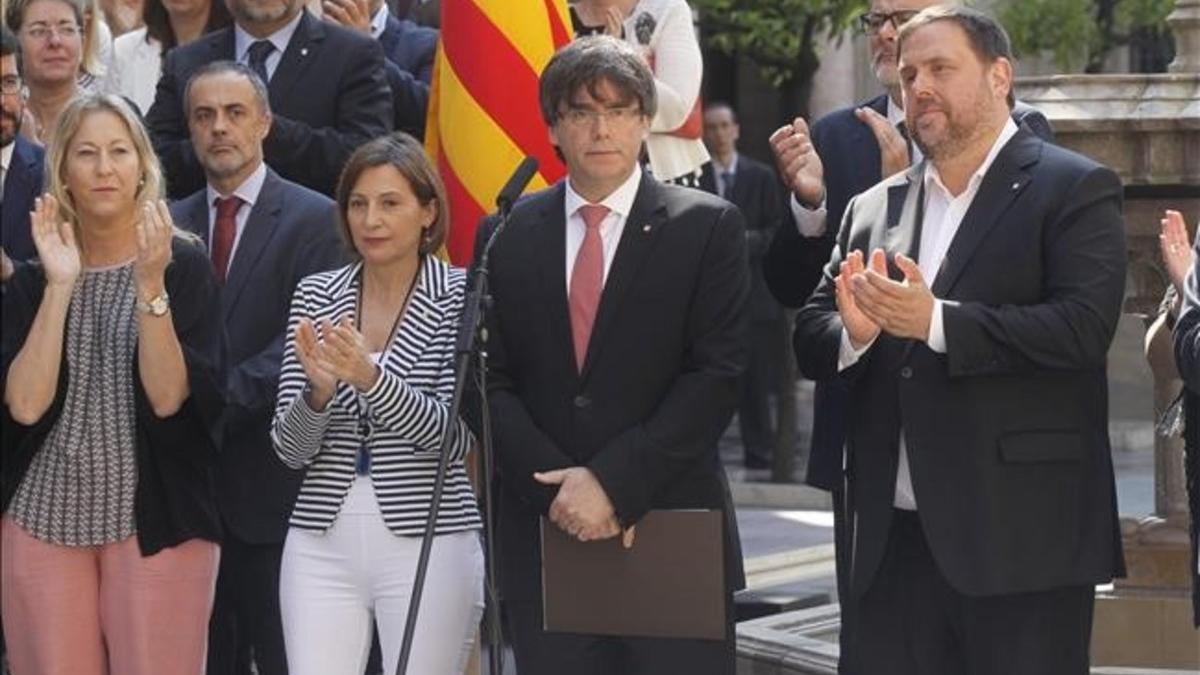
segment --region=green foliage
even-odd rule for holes
[[[1018,55],[1046,52],[1052,54],[1056,65],[1065,70],[1076,70],[1081,67],[1089,72],[1097,72],[1102,68],[1104,60],[1113,49],[1128,44],[1137,31],[1161,32],[1165,30],[1165,19],[1174,6],[1174,0],[1007,0],[998,7],[998,15],[1009,32]]]
[[[818,62],[816,43],[820,38],[838,38],[868,6],[868,0],[691,0],[691,5],[699,12],[702,38],[707,46],[728,54],[745,56],[757,64],[764,79],[778,88],[805,83],[815,70]]]

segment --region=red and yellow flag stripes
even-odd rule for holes
[[[537,157],[541,167],[528,189],[538,190],[562,177],[566,173],[551,144],[538,105],[538,76],[556,50],[570,40],[569,21],[565,0],[441,0],[441,40],[435,64],[426,133],[426,150],[434,159],[447,188],[451,221],[447,247],[452,263],[465,266],[471,261],[476,227],[481,217],[494,209],[494,199],[514,169],[527,154]]]

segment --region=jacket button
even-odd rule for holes
[[[900,369],[900,376],[905,379],[911,379],[913,372],[912,368],[908,366],[905,366]]]
[[[579,395],[574,398],[573,403],[575,407],[580,409],[588,407],[591,403],[591,399],[584,395]]]

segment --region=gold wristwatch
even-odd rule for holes
[[[140,312],[156,317],[161,317],[167,314],[169,310],[169,295],[165,290],[156,296],[146,301],[139,300],[136,304],[136,309]]]

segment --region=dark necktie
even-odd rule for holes
[[[230,259],[237,230],[236,216],[243,203],[240,198],[235,196],[227,198],[219,198],[215,199],[216,214],[211,247],[211,256],[216,278],[221,283],[225,282]]]
[[[266,63],[267,59],[275,49],[274,44],[267,40],[258,40],[251,44],[248,50],[248,65],[260,78],[264,85],[269,84],[269,79]]]
[[[721,172],[722,188],[722,192],[721,197],[727,200],[731,200],[735,179],[735,174],[731,171],[726,170]]]

